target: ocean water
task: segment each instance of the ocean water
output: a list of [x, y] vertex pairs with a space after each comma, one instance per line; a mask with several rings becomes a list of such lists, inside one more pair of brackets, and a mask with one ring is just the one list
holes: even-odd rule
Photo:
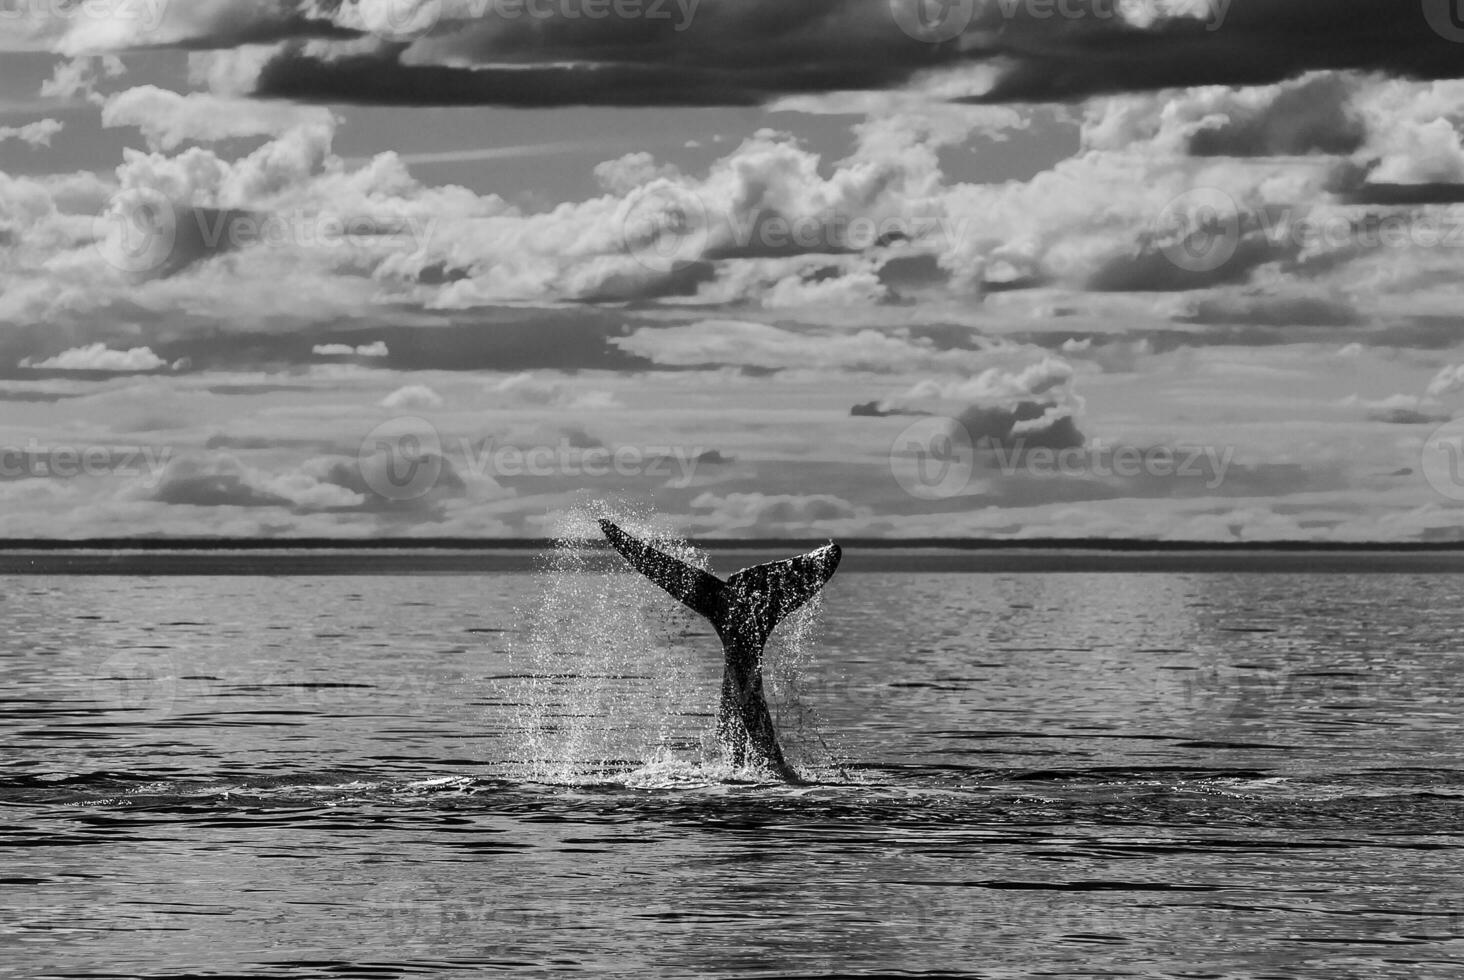
[[788, 787], [727, 768], [710, 737], [721, 657], [709, 630], [642, 582], [591, 568], [459, 574], [271, 575], [267, 557], [214, 568], [253, 574], [146, 575], [146, 562], [117, 575], [7, 575], [0, 591], [0, 977], [384, 977], [584, 974], [644, 978], [894, 972], [991, 977], [1451, 977], [1464, 975], [1464, 575], [1239, 571], [943, 573], [855, 564], [774, 645], [766, 665], [786, 743], [812, 782]]

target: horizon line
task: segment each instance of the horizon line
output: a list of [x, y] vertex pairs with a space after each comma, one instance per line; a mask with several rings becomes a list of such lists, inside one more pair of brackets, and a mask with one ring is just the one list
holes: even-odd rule
[[[1132, 538], [881, 538], [850, 537], [837, 540], [844, 549], [867, 550], [1016, 551], [1201, 552], [1464, 552], [1464, 540], [1436, 541], [1321, 541], [1290, 539], [1252, 541], [1165, 540]], [[403, 537], [373, 538], [281, 538], [173, 537], [153, 536], [85, 538], [0, 538], [0, 552], [53, 551], [387, 551], [542, 551], [554, 549], [572, 539], [528, 538], [457, 538]], [[827, 537], [727, 538], [685, 538], [689, 544], [710, 549], [736, 551], [809, 549], [829, 543]], [[606, 542], [584, 538], [575, 544], [596, 550], [609, 547]]]

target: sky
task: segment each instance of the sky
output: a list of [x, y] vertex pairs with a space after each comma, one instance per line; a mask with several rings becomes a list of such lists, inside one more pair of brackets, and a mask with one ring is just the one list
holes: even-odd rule
[[72, 0], [0, 1], [0, 537], [547, 537], [585, 505], [629, 508], [696, 537], [1130, 538], [1207, 541], [1403, 541], [1464, 539], [1464, 20], [1452, 0]]

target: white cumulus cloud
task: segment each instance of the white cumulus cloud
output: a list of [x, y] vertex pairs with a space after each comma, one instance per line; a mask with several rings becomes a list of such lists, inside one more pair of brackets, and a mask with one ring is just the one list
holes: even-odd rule
[[60, 370], [127, 372], [142, 372], [156, 370], [166, 366], [167, 362], [147, 347], [137, 347], [125, 351], [109, 349], [105, 344], [99, 342], [82, 347], [71, 349], [45, 360], [24, 359], [19, 365], [24, 368]]

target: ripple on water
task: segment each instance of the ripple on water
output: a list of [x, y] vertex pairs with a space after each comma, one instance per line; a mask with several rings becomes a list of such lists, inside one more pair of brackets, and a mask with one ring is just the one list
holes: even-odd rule
[[[714, 637], [619, 594], [646, 647], [614, 648], [610, 666], [576, 661], [573, 644], [553, 644], [554, 672], [517, 670], [540, 584], [524, 575], [350, 579], [171, 578], [164, 587], [125, 578], [3, 582], [0, 677], [0, 944], [18, 975], [478, 976], [488, 972], [660, 976], [976, 970], [985, 976], [1067, 975], [1365, 977], [1458, 975], [1464, 944], [1458, 846], [1464, 811], [1457, 611], [1464, 588], [1450, 578], [1064, 575], [939, 576], [866, 574], [837, 579], [801, 649], [796, 693], [833, 764], [812, 767], [813, 784], [789, 787], [726, 769], [706, 747], [719, 669]], [[605, 734], [591, 729], [627, 712], [561, 703], [550, 726], [581, 726], [586, 762], [524, 778], [521, 730], [524, 679], [618, 685], [614, 697], [646, 717], [645, 684], [659, 684], [657, 725]], [[674, 686], [646, 666], [645, 648], [682, 671]]]

